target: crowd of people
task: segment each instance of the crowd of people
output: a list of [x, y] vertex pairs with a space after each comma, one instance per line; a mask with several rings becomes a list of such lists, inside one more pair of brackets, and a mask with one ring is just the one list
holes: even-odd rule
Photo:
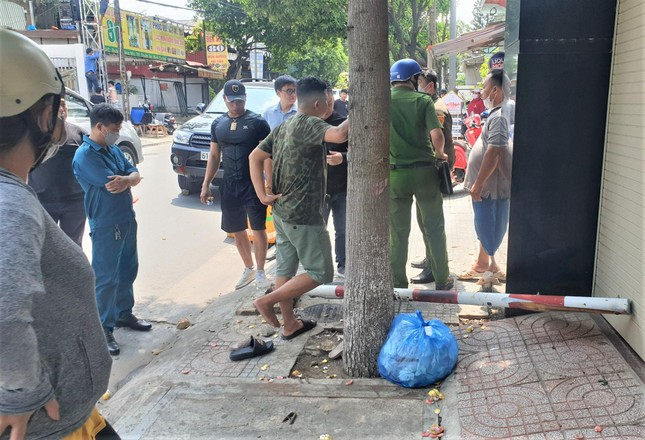
[[[138, 272], [137, 231], [131, 188], [142, 181], [138, 171], [115, 145], [124, 117], [119, 108], [101, 101], [90, 112], [91, 133], [85, 133], [65, 122], [64, 84], [53, 63], [34, 42], [15, 32], [0, 28], [1, 54], [12, 62], [0, 62], [0, 265], [0, 434], [10, 429], [12, 438], [37, 437], [115, 439], [119, 438], [94, 405], [107, 386], [112, 356], [121, 352], [113, 333], [116, 326], [147, 332], [153, 325], [135, 316], [133, 284]], [[222, 160], [226, 172], [221, 191], [222, 230], [232, 234], [244, 268], [236, 289], [254, 282], [267, 293], [252, 302], [261, 315], [287, 341], [315, 328], [317, 322], [296, 317], [293, 299], [345, 272], [345, 241], [349, 113], [346, 89], [335, 102], [330, 84], [311, 75], [298, 80], [286, 75], [275, 79], [275, 91], [280, 101], [260, 115], [247, 110], [245, 84], [234, 79], [224, 84], [224, 99], [228, 111], [212, 122], [210, 152], [200, 199], [204, 204], [213, 199], [209, 186]], [[435, 165], [438, 160], [454, 160], [450, 132], [450, 115], [437, 97], [437, 78], [433, 72], [424, 72], [416, 61], [404, 58], [391, 66], [390, 189], [390, 246], [394, 288], [408, 287], [406, 270], [413, 201], [425, 246], [424, 272], [410, 281], [421, 283], [435, 282], [435, 290], [453, 290], [454, 282], [449, 271], [441, 191]], [[471, 194], [481, 254], [468, 272], [472, 277], [485, 271], [502, 272], [494, 258], [508, 223], [511, 148], [508, 119], [502, 108], [508, 94], [503, 71], [492, 71], [485, 79], [481, 99], [491, 112], [480, 143], [472, 152], [465, 184]], [[267, 251], [266, 216], [271, 205], [277, 237], [274, 289], [264, 271]], [[85, 220], [89, 221], [92, 250], [91, 266], [81, 248]], [[334, 222], [336, 271], [327, 226], [331, 213]], [[96, 68], [85, 68], [89, 86], [95, 89]], [[246, 232], [248, 220], [253, 231], [252, 247]], [[281, 322], [273, 309], [276, 303], [281, 309]], [[96, 60], [94, 52], [88, 51], [89, 61]]]

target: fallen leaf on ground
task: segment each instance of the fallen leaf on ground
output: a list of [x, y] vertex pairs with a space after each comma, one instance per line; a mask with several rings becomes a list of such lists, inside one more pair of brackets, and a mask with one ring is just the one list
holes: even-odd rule
[[160, 354], [162, 350], [158, 349], [154, 349], [150, 352], [155, 356]]
[[473, 328], [472, 326], [468, 326], [466, 329], [466, 332], [469, 333], [473, 332]]
[[347, 380], [345, 383], [345, 385], [351, 385], [353, 384], [353, 380], [349, 379], [351, 380]]
[[300, 378], [302, 377], [302, 373], [298, 370], [293, 370], [291, 374], [292, 377]]
[[188, 374], [190, 372], [190, 368], [185, 368], [180, 372], [183, 374]]
[[328, 375], [327, 378], [332, 379], [336, 378], [338, 376], [335, 374], [330, 374], [332, 375]]
[[185, 318], [181, 318], [183, 319], [180, 319], [176, 326], [177, 329], [182, 330], [186, 329], [191, 326], [191, 322], [187, 319]]
[[261, 366], [260, 369], [262, 371], [266, 371], [270, 366], [269, 364], [265, 364]]
[[434, 411], [435, 414], [440, 414], [441, 412], [442, 411], [438, 408], [437, 407]]
[[320, 362], [323, 364], [329, 363], [328, 362], [328, 360], [326, 359], [324, 359]]
[[107, 390], [102, 396], [102, 400], [109, 400], [111, 398], [111, 394], [109, 390]]
[[602, 426], [599, 425], [595, 427], [595, 431], [599, 433], [602, 432], [603, 429]]

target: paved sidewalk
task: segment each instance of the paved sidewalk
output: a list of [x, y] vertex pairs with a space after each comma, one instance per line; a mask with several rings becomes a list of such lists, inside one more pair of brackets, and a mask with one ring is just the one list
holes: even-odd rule
[[[251, 286], [216, 299], [178, 338], [109, 400], [100, 403], [101, 409], [124, 439], [318, 439], [326, 433], [333, 439], [418, 439], [438, 419], [434, 409], [439, 408], [446, 439], [645, 439], [645, 391], [643, 362], [629, 351], [602, 318], [582, 313], [548, 312], [486, 322], [474, 321], [459, 325], [459, 306], [403, 302], [395, 304], [395, 312], [410, 312], [420, 307], [427, 319], [437, 316], [452, 326], [460, 348], [459, 362], [453, 374], [440, 385], [446, 399], [432, 405], [425, 402], [429, 388], [407, 390], [380, 379], [356, 379], [349, 385], [345, 379], [289, 378], [293, 366], [311, 336], [321, 329], [342, 327], [342, 301], [303, 297], [298, 305], [301, 316], [315, 316], [320, 328], [287, 342], [274, 337], [275, 351], [264, 356], [234, 363], [227, 358], [231, 344], [259, 331], [260, 317], [243, 313], [252, 309], [251, 300], [261, 293]], [[445, 204], [451, 268], [454, 273], [471, 263], [476, 247], [470, 243], [474, 253], [461, 252], [474, 234], [468, 215], [469, 199], [456, 196]], [[421, 255], [422, 246], [413, 237], [411, 243], [410, 256]], [[457, 283], [459, 290], [478, 290], [474, 283]], [[282, 421], [291, 412], [298, 414], [292, 424]]]

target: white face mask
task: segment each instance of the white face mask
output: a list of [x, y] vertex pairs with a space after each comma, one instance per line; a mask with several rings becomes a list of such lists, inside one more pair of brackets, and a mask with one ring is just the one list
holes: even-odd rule
[[490, 109], [489, 110], [494, 108], [494, 104], [490, 97], [488, 97], [483, 100], [486, 109]]

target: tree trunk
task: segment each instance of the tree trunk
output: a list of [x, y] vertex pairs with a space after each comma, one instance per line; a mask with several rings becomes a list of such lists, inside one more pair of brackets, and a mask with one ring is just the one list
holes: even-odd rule
[[393, 315], [393, 293], [390, 262], [389, 225], [389, 149], [390, 103], [389, 78], [387, 0], [349, 0], [349, 67], [351, 106], [350, 117], [347, 231], [347, 276], [345, 285], [344, 368], [348, 374], [357, 377], [374, 377], [378, 375], [377, 358], [390, 326]]

